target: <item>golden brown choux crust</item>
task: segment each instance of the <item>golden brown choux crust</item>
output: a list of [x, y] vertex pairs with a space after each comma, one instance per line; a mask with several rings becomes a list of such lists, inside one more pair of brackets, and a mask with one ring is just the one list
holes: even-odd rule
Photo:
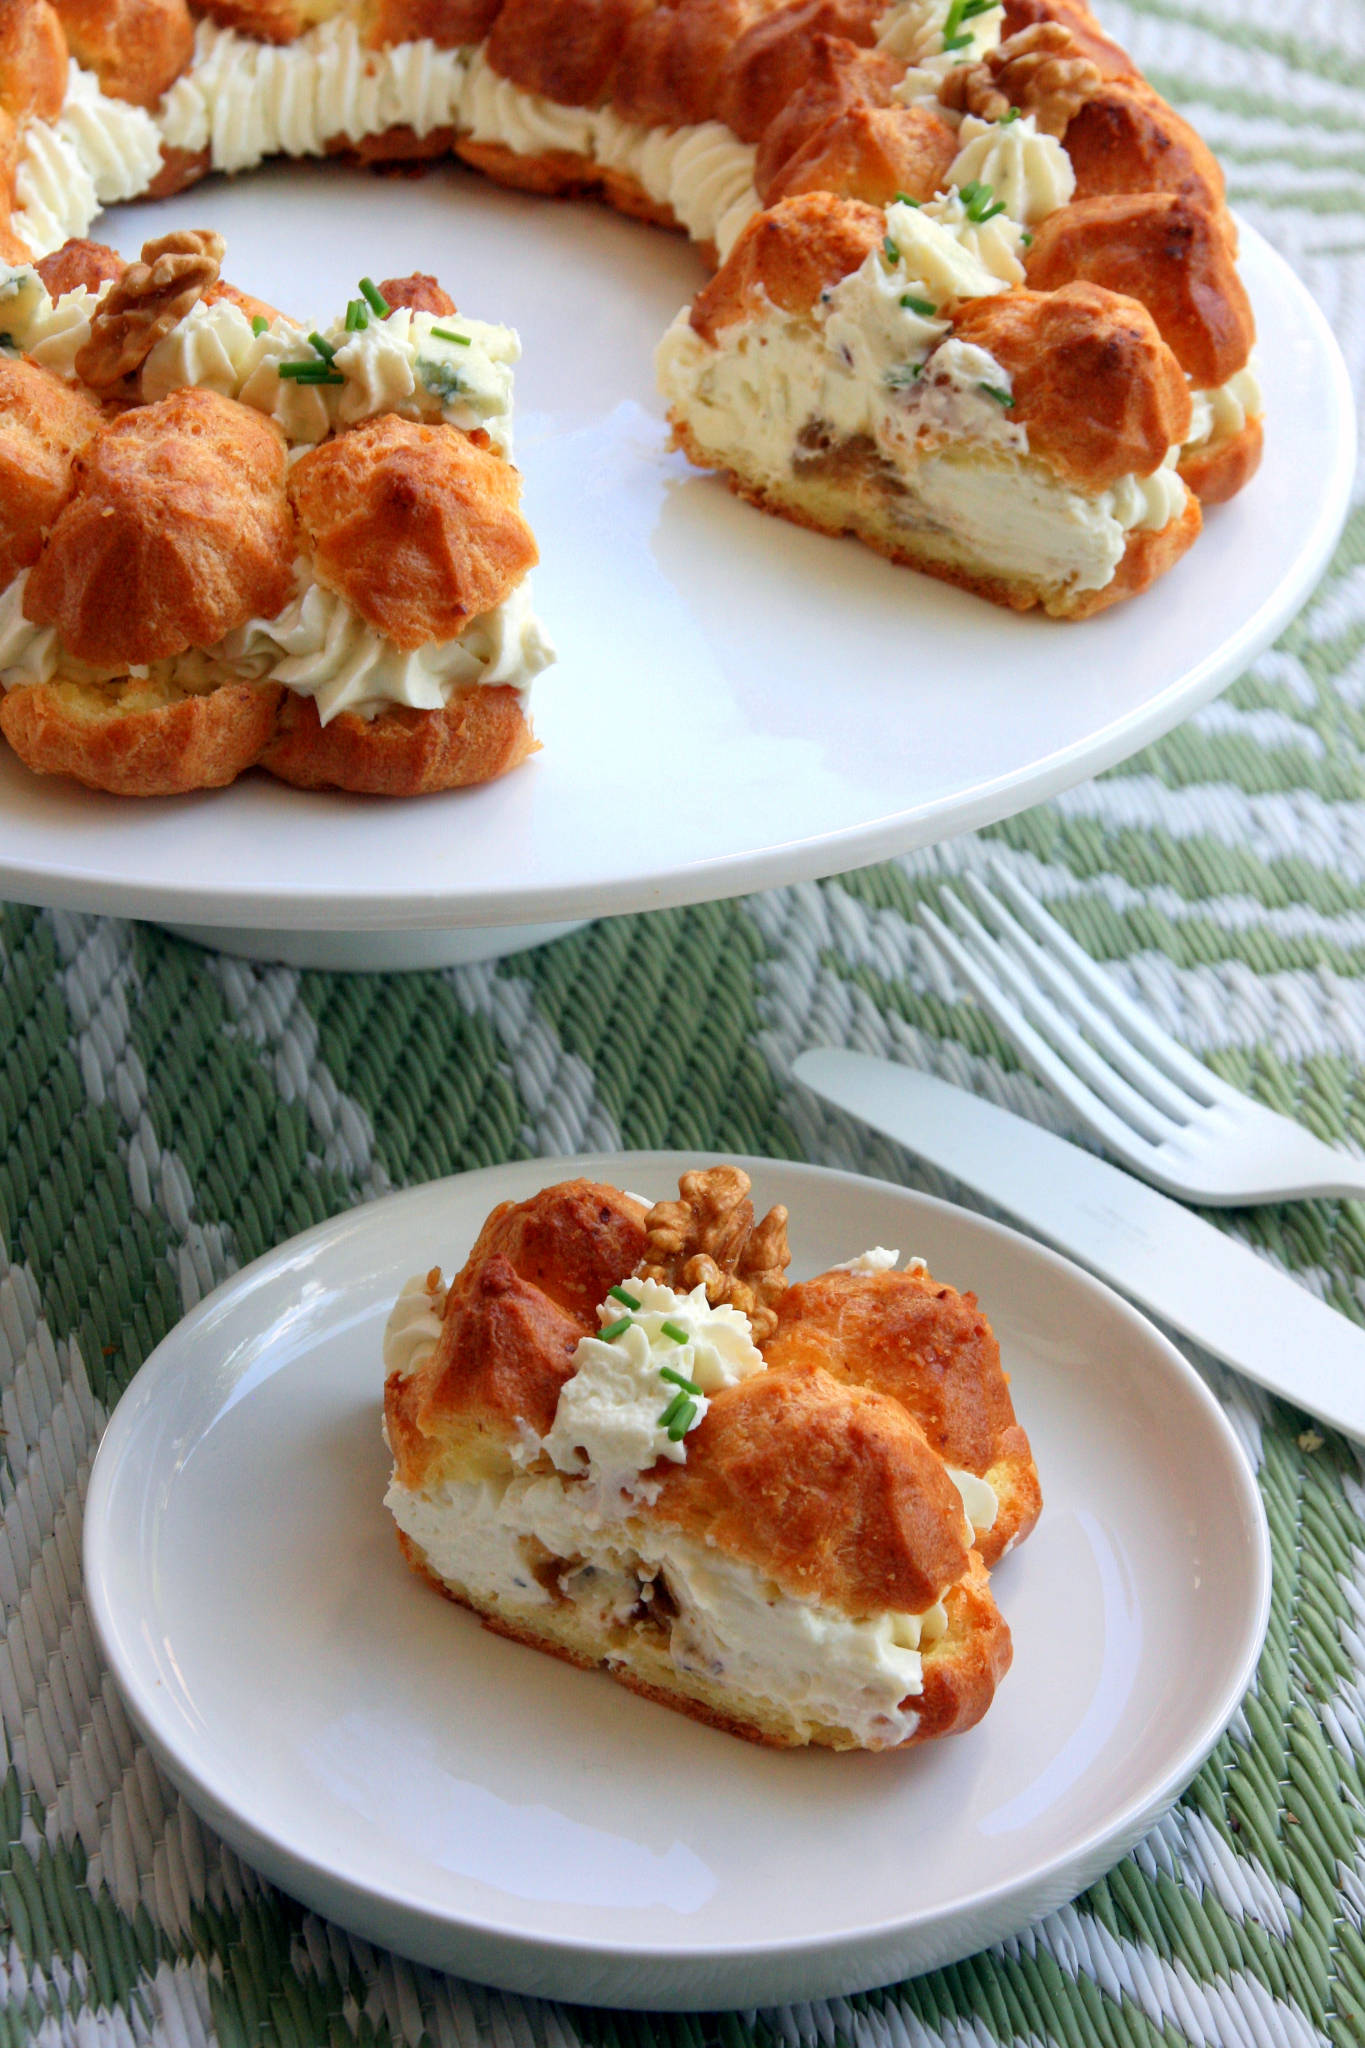
[[295, 40], [305, 27], [304, 16], [294, 0], [200, 0], [202, 11], [224, 26], [260, 41], [281, 44]]
[[127, 266], [118, 252], [106, 245], [83, 239], [69, 239], [62, 247], [43, 258], [34, 266], [50, 297], [54, 300], [71, 291], [83, 288], [93, 293], [98, 292], [102, 285], [120, 277]]
[[948, 169], [959, 151], [956, 133], [927, 107], [898, 107], [854, 109], [830, 119], [780, 168], [766, 196], [769, 204], [803, 192], [824, 191], [885, 208], [899, 195], [926, 201], [944, 186]]
[[565, 151], [547, 151], [534, 154], [522, 154], [499, 142], [475, 141], [472, 137], [458, 137], [453, 152], [464, 162], [495, 181], [515, 189], [546, 196], [586, 195], [602, 188], [607, 181], [588, 157]]
[[23, 265], [32, 262], [33, 253], [19, 236], [7, 225], [0, 225], [0, 262], [18, 265]]
[[920, 1614], [967, 1570], [969, 1544], [960, 1499], [943, 1466], [903, 1408], [889, 1397], [838, 1381], [819, 1368], [760, 1372], [712, 1396], [704, 1418], [688, 1436], [686, 1464], [655, 1468], [661, 1486], [650, 1517], [752, 1564], [790, 1593], [824, 1600], [855, 1616], [886, 1610]]
[[313, 701], [290, 692], [259, 764], [277, 778], [303, 789], [334, 789], [375, 796], [416, 797], [490, 781], [520, 765], [538, 746], [518, 692], [508, 685], [473, 686], [454, 692], [442, 710], [416, 710], [397, 704], [370, 718], [344, 711], [322, 726]]
[[455, 303], [431, 274], [414, 273], [404, 277], [384, 279], [378, 287], [379, 293], [391, 309], [405, 308], [442, 317], [454, 316], [457, 311]]
[[595, 106], [605, 97], [614, 76], [624, 40], [635, 18], [649, 5], [649, 0], [575, 0], [567, 7], [562, 0], [505, 0], [487, 40], [487, 59], [491, 68], [520, 88], [571, 106]]
[[868, 1386], [900, 1402], [924, 1432], [934, 1451], [948, 1464], [992, 1479], [1002, 1504], [994, 1528], [977, 1536], [976, 1547], [989, 1565], [1033, 1528], [1042, 1504], [1037, 1475], [1026, 1436], [1016, 1420], [995, 1337], [973, 1294], [960, 1294], [925, 1273], [832, 1271], [789, 1288], [779, 1304], [777, 1332], [762, 1346], [769, 1368], [818, 1365], [845, 1383]]
[[1076, 176], [1075, 200], [1107, 194], [1164, 191], [1179, 193], [1217, 214], [1224, 203], [1224, 180], [1215, 159], [1196, 132], [1141, 79], [1107, 81], [1068, 124], [1063, 143]]
[[370, 15], [370, 39], [377, 48], [405, 41], [430, 39], [442, 48], [453, 48], [484, 41], [496, 21], [503, 0], [372, 0]]
[[1059, 22], [1069, 30], [1076, 46], [1098, 69], [1104, 78], [1138, 78], [1140, 74], [1126, 51], [1103, 32], [1095, 16], [1083, 0], [1005, 0], [1001, 40], [1008, 40], [1024, 28], [1043, 21]]
[[743, 142], [756, 143], [805, 85], [815, 64], [814, 46], [819, 37], [839, 37], [864, 47], [874, 42], [876, 22], [885, 10], [881, 0], [790, 0], [751, 23], [725, 57], [717, 81], [716, 114]]
[[208, 304], [226, 302], [235, 306], [249, 318], [263, 317], [268, 321], [281, 317], [279, 310], [269, 303], [243, 291], [219, 277], [204, 290], [203, 299]]
[[1134, 530], [1127, 535], [1125, 549], [1111, 581], [1100, 590], [1078, 593], [1060, 602], [1049, 602], [1045, 608], [1052, 614], [1077, 619], [1093, 616], [1123, 599], [1146, 590], [1175, 564], [1196, 540], [1203, 526], [1199, 499], [1190, 494], [1179, 517], [1156, 531]]
[[370, 624], [404, 650], [455, 637], [472, 618], [497, 606], [539, 558], [531, 531], [517, 509], [521, 477], [511, 465], [477, 447], [453, 426], [422, 426], [386, 414], [371, 420], [303, 455], [290, 473], [289, 494], [321, 582], [340, 593]]
[[1184, 453], [1178, 465], [1178, 472], [1189, 489], [1205, 504], [1226, 502], [1242, 489], [1259, 467], [1263, 449], [1263, 428], [1261, 418], [1247, 420], [1237, 433]]
[[56, 10], [45, 0], [0, 0], [0, 106], [15, 117], [29, 116], [44, 121], [56, 120], [64, 103], [68, 71], [68, 43]]
[[1055, 210], [1038, 226], [1026, 258], [1027, 283], [1045, 292], [1081, 278], [1142, 302], [1151, 313], [1162, 336], [1197, 387], [1217, 387], [1246, 365], [1255, 335], [1254, 318], [1218, 216], [1180, 194], [1154, 192], [1095, 196]]
[[965, 1577], [945, 1595], [948, 1634], [923, 1657], [923, 1692], [914, 1702], [919, 1718], [913, 1735], [902, 1748], [947, 1735], [964, 1733], [980, 1721], [1012, 1663], [1011, 1635], [991, 1595], [986, 1568], [979, 1555], [973, 1555]]
[[886, 107], [892, 104], [892, 89], [903, 73], [903, 65], [879, 51], [864, 49], [844, 37], [817, 36], [812, 43], [810, 70], [804, 83], [766, 128], [757, 148], [754, 182], [762, 202], [769, 205], [769, 188], [778, 172], [831, 118], [859, 107]]
[[0, 729], [17, 755], [36, 773], [68, 776], [91, 788], [116, 795], [141, 797], [177, 795], [228, 784], [255, 762], [271, 729], [281, 693], [278, 686], [229, 680], [205, 694], [185, 695], [152, 679], [131, 679], [99, 686], [58, 679], [50, 683], [15, 686], [0, 696]]
[[7, 585], [18, 572], [37, 561], [46, 532], [63, 504], [70, 485], [73, 457], [104, 425], [99, 408], [85, 392], [46, 369], [21, 358], [0, 356], [0, 586]]
[[429, 1361], [405, 1380], [391, 1374], [386, 1384], [386, 1418], [398, 1476], [407, 1487], [428, 1484], [452, 1454], [464, 1465], [481, 1452], [506, 1458], [506, 1447], [519, 1441], [524, 1426], [543, 1436], [552, 1426], [562, 1385], [571, 1376], [573, 1354], [585, 1331], [579, 1320], [557, 1307], [538, 1287], [520, 1277], [508, 1259], [495, 1252], [483, 1260], [467, 1288], [447, 1301], [439, 1340]]
[[635, 1269], [644, 1253], [646, 1205], [614, 1187], [581, 1178], [547, 1187], [521, 1203], [503, 1202], [489, 1214], [464, 1266], [451, 1282], [450, 1295], [462, 1298], [470, 1291], [484, 1262], [495, 1254], [506, 1258], [521, 1278], [539, 1287], [556, 1306], [580, 1324], [584, 1335], [597, 1331], [597, 1310], [612, 1286], [622, 1283]]
[[713, 344], [722, 329], [753, 314], [767, 302], [789, 313], [809, 312], [824, 288], [857, 270], [871, 250], [879, 246], [885, 235], [885, 214], [871, 206], [823, 192], [809, 192], [784, 200], [750, 220], [723, 266], [692, 302], [690, 325]]
[[83, 67], [95, 72], [106, 95], [152, 109], [192, 60], [195, 29], [185, 0], [58, 0], [58, 8], [72, 54]]
[[122, 669], [212, 645], [253, 616], [274, 616], [291, 592], [295, 537], [284, 492], [285, 446], [281, 432], [261, 414], [206, 389], [186, 389], [124, 414], [102, 430], [75, 459], [72, 493], [53, 525], [25, 592], [25, 613], [35, 624], [56, 626], [66, 650], [81, 661]]
[[1030, 453], [1042, 458], [1062, 479], [1090, 492], [1107, 489], [1125, 474], [1150, 475], [1190, 430], [1190, 398], [1184, 375], [1146, 308], [1099, 285], [1075, 282], [1049, 294], [1021, 289], [964, 304], [954, 316], [954, 334], [987, 350], [1011, 375], [1014, 400], [1010, 421], [1027, 429]]
[[636, 17], [624, 41], [612, 91], [612, 105], [623, 118], [649, 126], [672, 127], [702, 123], [717, 114], [716, 97], [722, 63], [745, 27], [764, 12], [762, 0], [659, 0], [654, 7]]
[[189, 188], [209, 174], [212, 168], [211, 151], [208, 146], [198, 150], [173, 149], [163, 144], [161, 168], [147, 188], [146, 196], [150, 198], [169, 197]]

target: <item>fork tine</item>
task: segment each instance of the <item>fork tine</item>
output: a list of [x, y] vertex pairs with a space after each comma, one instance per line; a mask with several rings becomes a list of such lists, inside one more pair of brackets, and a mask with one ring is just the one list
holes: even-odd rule
[[1185, 1125], [1201, 1113], [1205, 1105], [1175, 1083], [1133, 1046], [1113, 1021], [1096, 1007], [1058, 959], [1024, 928], [974, 874], [968, 873], [965, 878], [978, 906], [1000, 942], [1018, 958], [1020, 966], [1029, 977], [1042, 984], [1110, 1064], [1116, 1068], [1146, 1100], [1178, 1124]]
[[990, 976], [985, 973], [951, 930], [923, 903], [916, 912], [925, 933], [951, 963], [987, 1011], [1028, 1062], [1120, 1157], [1151, 1150], [1070, 1069]]
[[1179, 1083], [1197, 1097], [1201, 1107], [1236, 1098], [1238, 1094], [1149, 1019], [1057, 921], [1032, 900], [1001, 861], [991, 861], [992, 874], [1020, 916], [1044, 946], [1062, 956], [1087, 992], [1172, 1081]]
[[940, 890], [941, 902], [969, 951], [973, 949], [997, 981], [1002, 981], [1024, 1015], [1079, 1081], [1127, 1126], [1129, 1143], [1136, 1137], [1158, 1146], [1178, 1137], [1180, 1128], [1128, 1085], [1065, 1018], [1050, 1005], [1025, 969], [1001, 946], [949, 888]]

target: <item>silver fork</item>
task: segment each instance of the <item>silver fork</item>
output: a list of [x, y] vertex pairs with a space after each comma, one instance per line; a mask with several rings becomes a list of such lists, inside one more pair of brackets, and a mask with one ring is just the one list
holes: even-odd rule
[[1030, 1066], [1064, 1098], [1106, 1147], [1148, 1182], [1185, 1199], [1212, 1205], [1239, 1205], [1314, 1195], [1339, 1196], [1365, 1193], [1365, 1162], [1328, 1145], [1280, 1113], [1265, 1108], [1221, 1080], [1159, 1028], [1026, 892], [999, 862], [991, 872], [1010, 909], [972, 874], [964, 878], [981, 914], [978, 918], [952, 890], [942, 889], [941, 902], [956, 932], [924, 905], [918, 915], [927, 933]]

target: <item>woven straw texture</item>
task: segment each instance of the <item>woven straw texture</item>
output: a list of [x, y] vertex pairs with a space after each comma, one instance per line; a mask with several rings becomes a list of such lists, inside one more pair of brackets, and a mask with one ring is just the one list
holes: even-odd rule
[[[127, 923], [0, 909], [0, 1444], [0, 1713], [5, 1751], [0, 1813], [0, 2041], [49, 2043], [402, 2044], [552, 2048], [665, 2040], [684, 2048], [946, 2048], [1353, 2044], [1365, 2041], [1365, 1484], [1354, 1452], [1225, 1374], [1213, 1380], [1258, 1466], [1274, 1543], [1275, 1599], [1257, 1683], [1207, 1767], [1172, 1815], [1106, 1881], [1017, 1941], [939, 1974], [853, 2001], [720, 2018], [624, 2017], [540, 2006], [436, 1976], [364, 1947], [266, 1887], [198, 1824], [136, 1742], [92, 1641], [78, 1570], [83, 1492], [103, 1421], [151, 1346], [214, 1283], [299, 1229], [391, 1186], [529, 1154], [628, 1144], [737, 1148], [858, 1166], [921, 1185], [911, 1161], [823, 1114], [788, 1081], [793, 1055], [823, 1041], [896, 1054], [1074, 1136], [1065, 1116], [916, 942], [909, 913], [945, 879], [999, 855], [1168, 1026], [1232, 1081], [1350, 1147], [1365, 1143], [1365, 515], [1358, 510], [1327, 580], [1298, 623], [1216, 704], [1127, 766], [991, 832], [819, 886], [599, 926], [502, 966], [406, 977], [338, 977], [240, 965]], [[1233, 201], [1286, 254], [1333, 321], [1361, 390], [1365, 345], [1365, 15], [1361, 0], [1146, 1], [1105, 15], [1162, 90], [1188, 107], [1229, 168]], [[1365, 1207], [1310, 1202], [1220, 1219], [1350, 1316], [1365, 1321]]]

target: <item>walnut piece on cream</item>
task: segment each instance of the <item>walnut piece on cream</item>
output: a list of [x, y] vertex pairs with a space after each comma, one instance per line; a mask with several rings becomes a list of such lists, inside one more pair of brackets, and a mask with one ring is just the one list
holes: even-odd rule
[[776, 1304], [786, 1286], [785, 1269], [790, 1262], [786, 1208], [778, 1204], [756, 1225], [748, 1175], [735, 1166], [723, 1166], [686, 1173], [680, 1180], [680, 1200], [656, 1204], [645, 1219], [646, 1243], [639, 1275], [685, 1291], [703, 1284], [710, 1305], [729, 1304], [749, 1317], [755, 1342], [761, 1344], [777, 1325]]
[[111, 390], [138, 372], [156, 345], [217, 282], [225, 247], [222, 236], [205, 229], [173, 232], [144, 244], [140, 261], [130, 265], [111, 285], [91, 322], [91, 333], [74, 360], [78, 377], [93, 390]]

